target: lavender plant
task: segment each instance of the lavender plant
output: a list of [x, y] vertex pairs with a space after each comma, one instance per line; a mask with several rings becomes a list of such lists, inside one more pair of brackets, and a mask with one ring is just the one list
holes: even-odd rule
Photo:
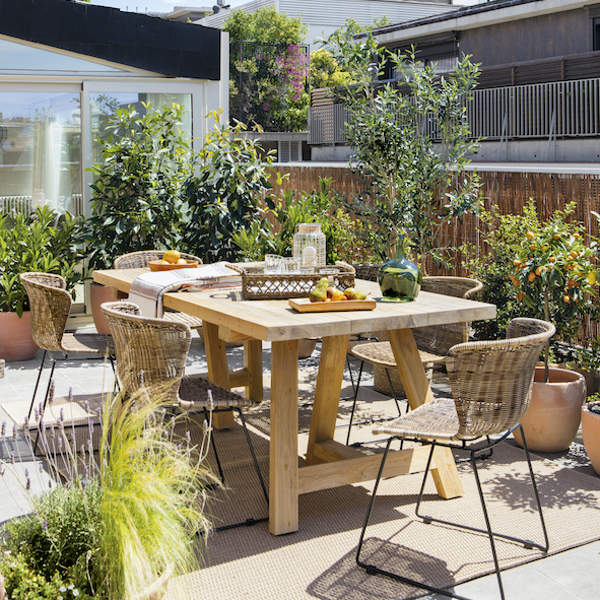
[[[172, 419], [164, 425], [165, 405], [160, 390], [141, 390], [134, 397], [106, 396], [98, 418], [89, 418], [82, 435], [65, 417], [64, 409], [49, 403], [53, 419], [37, 407], [34, 416], [39, 432], [39, 448], [47, 458], [46, 467], [20, 468], [32, 449], [29, 441], [27, 454], [20, 452], [18, 428], [1, 424], [0, 448], [5, 459], [0, 460], [0, 480], [10, 475], [20, 482], [23, 496], [33, 509], [30, 515], [7, 523], [1, 544], [0, 570], [5, 576], [4, 588], [9, 598], [46, 599], [66, 598], [121, 600], [137, 598], [166, 572], [179, 573], [193, 567], [198, 559], [194, 547], [197, 533], [207, 534], [211, 527], [204, 510], [207, 485], [216, 481], [203, 465], [208, 447], [210, 422], [202, 424], [205, 432], [198, 447], [192, 444], [189, 430], [180, 435], [180, 419]], [[94, 451], [95, 426], [100, 428], [99, 452]], [[24, 422], [23, 428], [27, 441], [30, 423]], [[33, 490], [43, 490], [42, 494], [34, 495]], [[54, 384], [50, 389], [52, 401]], [[86, 406], [88, 414], [94, 413]]]

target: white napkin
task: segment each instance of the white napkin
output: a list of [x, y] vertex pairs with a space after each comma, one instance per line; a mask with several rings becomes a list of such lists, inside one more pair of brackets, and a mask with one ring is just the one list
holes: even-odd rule
[[218, 283], [237, 283], [241, 281], [240, 276], [224, 262], [220, 262], [193, 268], [184, 268], [165, 271], [145, 273], [139, 276], [132, 282], [128, 300], [138, 305], [143, 316], [154, 318], [160, 318], [163, 314], [163, 294], [169, 291], [173, 291], [184, 285], [198, 288], [211, 287]]

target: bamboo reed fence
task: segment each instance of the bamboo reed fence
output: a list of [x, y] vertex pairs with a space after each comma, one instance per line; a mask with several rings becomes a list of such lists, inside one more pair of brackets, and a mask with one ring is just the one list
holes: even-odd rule
[[[547, 217], [570, 202], [576, 202], [576, 210], [573, 218], [584, 223], [588, 236], [599, 236], [598, 223], [591, 211], [600, 212], [600, 175], [522, 172], [485, 171], [479, 173], [483, 186], [484, 201], [486, 208], [497, 206], [501, 214], [519, 214], [530, 198], [534, 200], [540, 213]], [[359, 177], [346, 167], [308, 166], [290, 166], [278, 165], [276, 169], [285, 177], [280, 185], [275, 186], [275, 193], [288, 189], [298, 192], [309, 192], [318, 188], [319, 178], [331, 178], [331, 188], [349, 197], [360, 191], [362, 187]], [[443, 228], [441, 247], [457, 247], [469, 241], [482, 252], [486, 252], [484, 224], [474, 215], [468, 215], [460, 222], [454, 222]], [[425, 267], [429, 274], [466, 275], [460, 260], [455, 255], [448, 270], [430, 261]], [[600, 323], [585, 323], [585, 336], [600, 334]]]

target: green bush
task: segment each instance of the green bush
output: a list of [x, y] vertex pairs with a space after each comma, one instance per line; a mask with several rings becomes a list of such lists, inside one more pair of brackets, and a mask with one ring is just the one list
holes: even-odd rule
[[91, 214], [79, 230], [79, 238], [88, 247], [90, 268], [110, 268], [115, 258], [125, 253], [149, 249], [174, 247], [178, 243], [182, 218], [181, 190], [191, 171], [191, 148], [182, 131], [182, 106], [175, 105], [154, 109], [148, 104], [143, 104], [145, 111], [141, 113], [134, 107], [120, 108], [110, 120], [98, 142], [102, 148], [102, 161], [93, 167], [94, 180], [92, 184]]
[[[29, 566], [23, 554], [0, 553], [0, 572], [4, 578], [4, 588], [8, 599], [21, 600], [68, 600], [74, 599], [81, 600], [91, 600], [92, 596], [84, 592], [68, 580], [62, 579], [57, 572], [48, 580]], [[0, 578], [0, 592], [2, 592], [2, 583]]]
[[84, 256], [76, 244], [76, 229], [82, 221], [67, 213], [60, 215], [47, 207], [40, 207], [31, 215], [18, 214], [14, 217], [0, 214], [0, 312], [16, 312], [20, 316], [23, 311], [29, 310], [29, 302], [26, 292], [19, 279], [19, 274], [30, 271], [47, 272], [61, 275], [66, 279], [68, 292], [73, 293], [76, 284], [82, 280], [81, 263]]
[[241, 256], [247, 260], [262, 260], [267, 253], [273, 253], [284, 256], [292, 254], [293, 237], [297, 227], [301, 223], [319, 222], [327, 240], [327, 263], [332, 264], [339, 260], [351, 263], [370, 262], [372, 255], [361, 234], [362, 226], [344, 207], [346, 198], [331, 188], [331, 178], [320, 178], [318, 190], [298, 195], [286, 190], [273, 204], [273, 208], [269, 212], [269, 219], [241, 230], [234, 235], [233, 240], [241, 250]]
[[195, 175], [186, 182], [183, 192], [186, 209], [186, 220], [183, 230], [182, 249], [199, 256], [206, 262], [235, 261], [239, 252], [234, 242], [235, 234], [263, 220], [263, 196], [267, 204], [271, 206], [270, 195], [271, 186], [268, 168], [272, 158], [268, 153], [265, 160], [261, 157], [260, 147], [253, 140], [239, 136], [246, 128], [240, 123], [233, 127], [219, 125], [219, 114], [213, 113], [216, 122], [198, 156]]

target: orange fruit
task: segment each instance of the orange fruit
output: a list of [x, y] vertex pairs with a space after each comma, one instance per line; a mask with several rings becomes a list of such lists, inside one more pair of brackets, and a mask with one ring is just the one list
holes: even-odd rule
[[517, 279], [513, 277], [511, 280], [512, 280], [512, 283], [514, 287], [518, 287], [519, 285], [519, 283]]
[[531, 251], [533, 251], [537, 249], [537, 245], [535, 244], [531, 244], [529, 248], [530, 248]]
[[532, 239], [534, 237], [534, 233], [530, 231], [529, 230], [526, 234], [526, 236], [528, 239]]
[[519, 266], [522, 264], [520, 260], [516, 259], [513, 261], [513, 265], [518, 267]]
[[567, 295], [566, 295], [563, 297], [563, 301], [568, 304], [570, 301], [570, 297]]
[[560, 234], [554, 234], [553, 237], [554, 240], [559, 240], [561, 236]]
[[535, 280], [536, 274], [534, 272], [530, 272], [528, 276], [528, 278], [529, 282], [533, 282]]
[[544, 268], [542, 266], [538, 266], [535, 271], [535, 274], [539, 277], [544, 270]]
[[522, 301], [522, 300], [524, 297], [524, 292], [519, 292], [519, 293], [516, 298], [517, 298], [518, 301]]
[[167, 250], [163, 255], [162, 259], [167, 261], [168, 263], [175, 264], [178, 262], [181, 257], [181, 255], [179, 251], [175, 250]]
[[550, 256], [549, 259], [550, 262], [553, 263], [557, 260], [556, 259], [554, 256]]
[[549, 249], [549, 245], [547, 244], [546, 244], [542, 246], [542, 250], [545, 251], [547, 251]]

